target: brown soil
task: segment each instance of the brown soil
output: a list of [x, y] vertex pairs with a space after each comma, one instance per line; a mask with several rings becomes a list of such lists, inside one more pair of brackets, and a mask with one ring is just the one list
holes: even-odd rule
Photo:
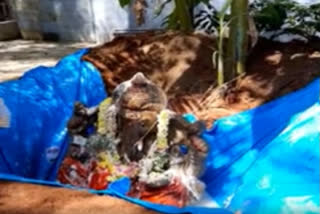
[[[142, 72], [155, 83], [165, 90], [169, 96], [174, 96], [178, 94], [183, 94], [196, 91], [202, 91], [209, 87], [216, 78], [213, 70], [211, 56], [214, 49], [214, 39], [199, 34], [165, 33], [147, 33], [140, 33], [133, 36], [121, 36], [115, 39], [111, 42], [95, 48], [91, 49], [89, 54], [85, 55], [82, 59], [92, 62], [101, 72], [107, 86], [107, 90], [110, 94], [115, 86], [121, 82], [130, 79], [136, 72]], [[195, 83], [195, 80], [200, 82]]]
[[[223, 90], [224, 94], [217, 99], [210, 101], [210, 95], [207, 99], [202, 115], [207, 120], [212, 121], [221, 117], [256, 107], [264, 103], [304, 87], [314, 79], [320, 76], [320, 40], [314, 41], [307, 44], [302, 42], [297, 41], [291, 42], [287, 44], [269, 41], [261, 39], [249, 57], [247, 68], [247, 74], [228, 85], [227, 90]], [[217, 112], [220, 108], [222, 110], [221, 114]], [[318, 91], [314, 93], [320, 93]]]
[[149, 214], [155, 213], [141, 207], [113, 197], [92, 195], [86, 192], [59, 188], [55, 188], [37, 185], [15, 183], [11, 182], [0, 182], [0, 213], [3, 214], [142, 214], [140, 213]]
[[[170, 107], [180, 113], [193, 112], [201, 119], [206, 120], [209, 124], [215, 119], [258, 106], [265, 102], [298, 89], [304, 86], [320, 74], [320, 41], [312, 41], [307, 44], [300, 42], [294, 42], [283, 44], [264, 40], [260, 40], [256, 47], [251, 52], [248, 62], [248, 71], [246, 75], [217, 90], [211, 88], [215, 83], [215, 71], [212, 64], [211, 56], [215, 43], [213, 39], [200, 35], [183, 35], [178, 33], [156, 34], [151, 33], [119, 38], [110, 43], [92, 50], [84, 59], [93, 63], [101, 72], [110, 93], [119, 82], [129, 79], [134, 73], [141, 71], [167, 91], [170, 98]], [[117, 199], [105, 196], [96, 196], [83, 192], [33, 185], [1, 182], [0, 187], [0, 213], [9, 214], [40, 214], [105, 213], [151, 213], [142, 208]]]
[[132, 36], [122, 36], [109, 43], [92, 49], [83, 59], [92, 62], [101, 72], [109, 94], [118, 83], [131, 78], [134, 73], [141, 72], [166, 91], [169, 97], [169, 106], [178, 113], [195, 113], [199, 119], [205, 120], [208, 124], [212, 124], [215, 119], [255, 107], [270, 100], [300, 88], [304, 86], [317, 76], [320, 76], [320, 41], [314, 41], [306, 43], [296, 41], [286, 44], [261, 39], [251, 53], [248, 61], [247, 74], [220, 88], [216, 89], [216, 70], [212, 62], [212, 53], [215, 49], [215, 40], [200, 34], [184, 34], [172, 32], [168, 33], [143, 33]]

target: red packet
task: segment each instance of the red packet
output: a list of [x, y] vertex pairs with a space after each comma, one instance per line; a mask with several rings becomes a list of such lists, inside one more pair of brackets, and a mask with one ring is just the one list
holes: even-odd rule
[[178, 179], [174, 179], [169, 185], [159, 188], [153, 188], [147, 187], [144, 183], [138, 182], [133, 183], [132, 189], [130, 191], [128, 195], [128, 196], [137, 198], [154, 203], [173, 206], [182, 207], [186, 205], [188, 201], [188, 191]]
[[74, 159], [70, 157], [66, 157], [63, 162], [59, 170], [58, 175], [58, 179], [61, 183], [66, 184], [68, 184], [81, 187], [87, 187], [87, 182], [88, 174], [89, 176], [88, 170], [80, 161], [74, 160]]
[[108, 170], [97, 167], [91, 174], [90, 172], [89, 181], [89, 188], [97, 190], [105, 190], [108, 186], [108, 181], [107, 179], [110, 174], [109, 174]]

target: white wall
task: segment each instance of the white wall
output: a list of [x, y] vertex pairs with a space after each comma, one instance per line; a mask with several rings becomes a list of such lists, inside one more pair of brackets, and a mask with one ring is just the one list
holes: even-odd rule
[[120, 7], [118, 0], [114, 1], [107, 0], [91, 0], [92, 2], [93, 15], [94, 25], [94, 29], [96, 36], [96, 42], [100, 43], [111, 40], [114, 32], [118, 28], [122, 29], [126, 29], [129, 25], [129, 14], [127, 10]]
[[116, 30], [149, 29], [160, 28], [164, 17], [171, 12], [172, 5], [168, 5], [162, 14], [156, 18], [153, 11], [158, 0], [147, 0], [150, 7], [146, 10], [146, 23], [141, 26], [136, 25], [134, 16], [129, 7], [121, 8], [118, 0], [12, 0], [17, 16], [19, 26], [23, 32], [24, 38], [29, 39], [39, 39], [50, 36], [51, 38], [55, 37], [62, 40], [81, 41], [96, 42], [100, 43], [111, 40]]
[[86, 0], [40, 0], [40, 14], [39, 19], [41, 30], [44, 34], [55, 34], [62, 40], [89, 41], [96, 41], [95, 37], [94, 26], [92, 20], [92, 8], [90, 1]]
[[[36, 39], [41, 37], [41, 33], [55, 35], [63, 40], [82, 41], [96, 42], [101, 43], [112, 39], [113, 34], [116, 30], [149, 29], [157, 29], [161, 28], [161, 24], [166, 16], [172, 12], [173, 5], [168, 4], [161, 15], [156, 18], [154, 13], [155, 7], [159, 7], [159, 3], [165, 0], [146, 0], [149, 6], [146, 12], [146, 22], [141, 26], [136, 25], [134, 16], [132, 12], [128, 7], [124, 8], [120, 7], [118, 0], [10, 0], [15, 4], [15, 8], [18, 13], [17, 17], [20, 28], [26, 33], [28, 33], [29, 39]], [[223, 6], [225, 0], [211, 0], [218, 10]], [[296, 0], [296, 1], [307, 4], [320, 2], [320, 0]]]
[[39, 0], [11, 0], [10, 3], [15, 12], [17, 21], [23, 37], [27, 39], [41, 39], [41, 32], [40, 34], [41, 29], [38, 18], [39, 16]]

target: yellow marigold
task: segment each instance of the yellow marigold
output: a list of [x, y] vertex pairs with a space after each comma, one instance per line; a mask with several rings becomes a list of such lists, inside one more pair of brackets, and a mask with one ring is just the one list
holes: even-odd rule
[[98, 117], [97, 132], [102, 135], [103, 135], [107, 134], [108, 130], [108, 126], [106, 118], [107, 112], [109, 107], [110, 107], [112, 100], [112, 98], [108, 98], [106, 99], [100, 103], [99, 108]]
[[104, 152], [100, 153], [98, 155], [99, 160], [98, 165], [98, 166], [102, 168], [110, 170], [108, 171], [111, 172], [113, 171], [113, 164], [111, 160], [110, 159], [109, 155], [108, 155]]

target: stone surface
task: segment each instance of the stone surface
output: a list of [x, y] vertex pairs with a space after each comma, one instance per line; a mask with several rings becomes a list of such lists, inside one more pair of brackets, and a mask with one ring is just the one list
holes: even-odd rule
[[52, 66], [56, 64], [59, 59], [68, 54], [72, 53], [78, 49], [90, 47], [94, 45], [93, 43], [53, 43], [37, 41], [17, 40], [11, 41], [0, 41], [0, 82], [7, 80], [16, 78], [20, 76], [28, 70], [41, 65], [48, 66]]
[[0, 41], [5, 40], [13, 39], [17, 39], [18, 38], [20, 34], [18, 26], [16, 21], [14, 20], [8, 20], [10, 21], [6, 21], [0, 22]]

